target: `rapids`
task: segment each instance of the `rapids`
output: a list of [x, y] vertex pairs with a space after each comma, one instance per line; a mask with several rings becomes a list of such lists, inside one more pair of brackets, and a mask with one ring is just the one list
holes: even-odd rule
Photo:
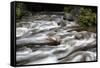
[[56, 13], [46, 14], [39, 13], [29, 17], [23, 17], [22, 20], [16, 23], [16, 48], [17, 46], [16, 53], [16, 59], [17, 65], [22, 65], [39, 64], [43, 64], [56, 63], [71, 62], [75, 62], [92, 61], [96, 61], [96, 56], [97, 58], [96, 51], [96, 33], [83, 30], [78, 31], [74, 29], [81, 29], [77, 27], [80, 26], [74, 21], [63, 20], [63, 14], [54, 12]]

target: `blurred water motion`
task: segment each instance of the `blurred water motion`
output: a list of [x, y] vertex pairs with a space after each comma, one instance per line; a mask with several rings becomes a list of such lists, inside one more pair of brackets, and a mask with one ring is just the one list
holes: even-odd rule
[[[80, 26], [74, 21], [63, 20], [63, 15], [59, 14], [37, 14], [33, 16], [29, 17], [31, 18], [31, 20], [26, 18], [27, 17], [21, 18], [23, 19], [15, 24], [17, 24], [16, 31], [16, 43], [17, 47], [16, 52], [16, 57], [17, 65], [22, 65], [39, 64], [57, 63], [68, 62], [75, 62], [92, 61], [96, 61], [96, 33], [87, 31], [84, 31], [77, 27]], [[80, 29], [80, 31], [74, 30], [76, 29]]]

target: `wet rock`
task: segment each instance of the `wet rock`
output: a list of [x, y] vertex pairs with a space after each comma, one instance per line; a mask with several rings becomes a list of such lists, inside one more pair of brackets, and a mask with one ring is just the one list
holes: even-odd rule
[[27, 28], [19, 27], [16, 29], [16, 37], [20, 37], [24, 35], [25, 33], [29, 31]]
[[79, 39], [77, 40], [83, 39], [83, 38], [82, 34], [78, 33], [75, 35], [75, 39]]
[[91, 33], [86, 31], [81, 31], [80, 34], [84, 37], [82, 38], [89, 39], [91, 37]]
[[70, 21], [74, 21], [74, 17], [70, 14], [66, 13], [64, 17], [64, 19]]

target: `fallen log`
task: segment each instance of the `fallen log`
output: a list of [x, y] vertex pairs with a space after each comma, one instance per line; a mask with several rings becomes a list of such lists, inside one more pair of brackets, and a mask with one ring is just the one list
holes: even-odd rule
[[56, 45], [60, 44], [60, 42], [59, 37], [57, 37], [51, 36], [53, 37], [47, 36], [40, 36], [38, 37], [34, 37], [24, 38], [16, 40], [16, 45], [18, 46], [31, 45]]

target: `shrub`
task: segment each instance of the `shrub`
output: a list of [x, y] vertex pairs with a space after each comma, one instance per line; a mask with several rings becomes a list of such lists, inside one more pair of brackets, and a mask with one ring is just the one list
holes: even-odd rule
[[94, 12], [94, 9], [92, 8], [86, 8], [88, 7], [84, 8], [86, 7], [81, 7], [80, 10], [80, 14], [78, 18], [78, 23], [79, 21], [80, 26], [86, 26], [84, 27], [95, 26], [96, 24], [96, 11], [95, 13], [96, 9]]

